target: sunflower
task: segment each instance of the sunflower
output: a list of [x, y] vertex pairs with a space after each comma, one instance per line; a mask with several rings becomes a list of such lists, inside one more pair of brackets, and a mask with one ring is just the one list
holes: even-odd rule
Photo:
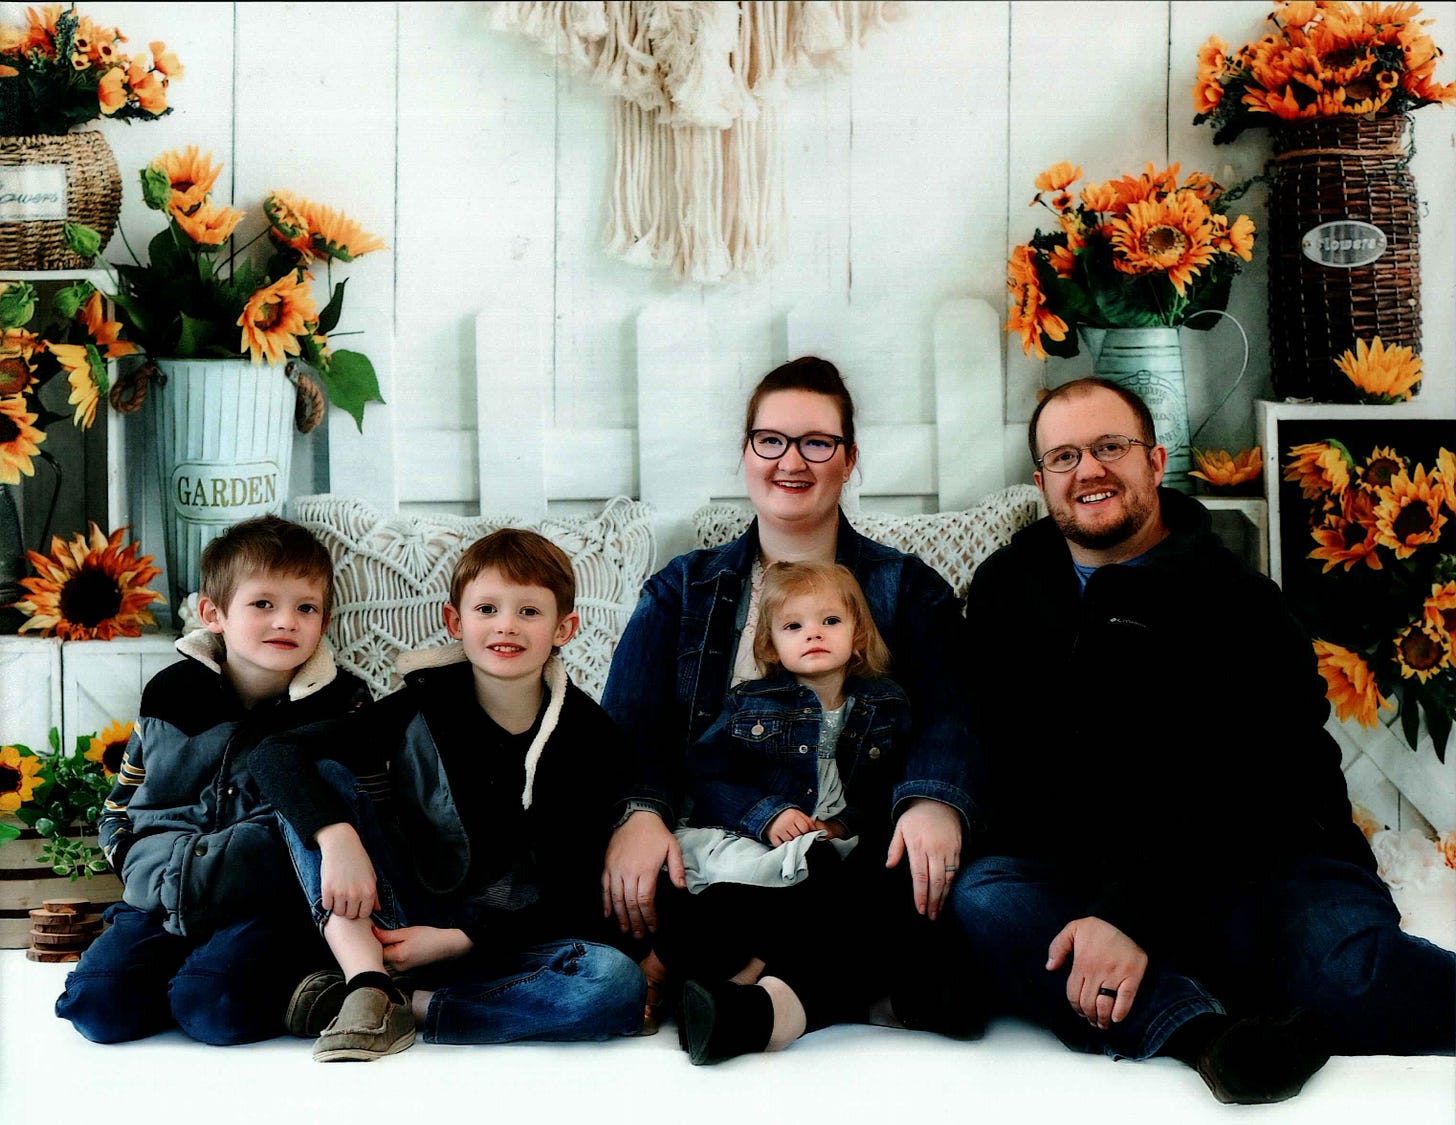
[[302, 212], [303, 203], [290, 193], [274, 190], [265, 199], [263, 209], [270, 225], [270, 234], [276, 241], [288, 246], [308, 258], [312, 258], [312, 242], [307, 219]]
[[121, 321], [108, 321], [104, 319], [103, 303], [101, 293], [95, 290], [78, 311], [77, 317], [98, 349], [107, 360], [135, 354], [138, 350], [137, 344], [119, 339], [122, 326]]
[[14, 604], [29, 617], [18, 632], [34, 631], [64, 640], [111, 639], [117, 636], [139, 636], [141, 626], [155, 622], [147, 607], [151, 602], [165, 600], [145, 585], [160, 574], [149, 555], [138, 557], [139, 544], [120, 546], [125, 529], [117, 529], [107, 538], [93, 521], [88, 538], [79, 532], [69, 544], [53, 537], [50, 558], [33, 551], [26, 553], [37, 574], [20, 582], [30, 595]]
[[1262, 447], [1256, 446], [1232, 456], [1225, 450], [1191, 450], [1192, 456], [1199, 467], [1189, 475], [1197, 477], [1216, 487], [1230, 488], [1258, 480], [1263, 474]]
[[1444, 497], [1434, 476], [1428, 476], [1422, 465], [1417, 465], [1413, 476], [1402, 470], [1393, 477], [1388, 488], [1382, 490], [1375, 511], [1377, 531], [1381, 544], [1393, 550], [1398, 558], [1407, 558], [1421, 546], [1437, 542], [1447, 519], [1442, 509]]
[[40, 341], [36, 335], [22, 328], [6, 328], [0, 335], [0, 396], [20, 395], [29, 390], [34, 382], [34, 356], [40, 347]]
[[219, 246], [229, 238], [238, 224], [244, 216], [244, 212], [228, 207], [220, 207], [207, 200], [189, 211], [182, 209], [174, 202], [171, 208], [172, 218], [186, 235], [193, 241], [204, 246]]
[[1441, 490], [1444, 494], [1446, 506], [1450, 509], [1452, 513], [1456, 515], [1456, 455], [1446, 448], [1439, 449], [1436, 465], [1436, 472]]
[[90, 738], [88, 750], [84, 754], [85, 759], [100, 764], [106, 777], [111, 777], [119, 772], [122, 756], [130, 740], [134, 727], [134, 723], [113, 721], [99, 735]]
[[1327, 682], [1326, 696], [1334, 706], [1338, 719], [1345, 721], [1353, 717], [1364, 727], [1374, 727], [1378, 721], [1378, 709], [1392, 709], [1395, 704], [1380, 693], [1373, 674], [1364, 660], [1360, 655], [1335, 644], [1317, 639], [1312, 643], [1318, 659], [1318, 670]]
[[1005, 327], [1009, 331], [1016, 331], [1021, 335], [1024, 353], [1030, 355], [1033, 351], [1041, 358], [1048, 358], [1042, 342], [1043, 335], [1057, 341], [1065, 340], [1068, 329], [1066, 322], [1045, 308], [1047, 298], [1041, 288], [1036, 268], [1036, 251], [1032, 246], [1023, 245], [1015, 248], [1008, 262], [1008, 289], [1016, 299]]
[[1395, 661], [1403, 678], [1415, 677], [1424, 683], [1450, 663], [1450, 645], [1447, 637], [1425, 628], [1419, 623], [1413, 623], [1401, 632], [1395, 639]]
[[75, 407], [73, 422], [78, 429], [88, 429], [94, 422], [101, 392], [104, 388], [105, 375], [104, 366], [95, 347], [85, 345], [53, 344], [46, 345], [65, 371], [72, 391], [67, 402]]
[[24, 803], [32, 799], [35, 787], [44, 782], [37, 775], [43, 764], [39, 758], [32, 755], [22, 755], [15, 745], [0, 746], [0, 813], [13, 813]]
[[1358, 339], [1354, 352], [1347, 350], [1335, 360], [1335, 365], [1362, 393], [1362, 401], [1377, 404], [1384, 404], [1407, 400], [1411, 397], [1412, 389], [1423, 377], [1421, 360], [1412, 348], [1399, 345], [1386, 346], [1377, 335], [1368, 343]]
[[1350, 465], [1341, 450], [1326, 442], [1290, 446], [1291, 461], [1287, 465], [1283, 480], [1299, 483], [1305, 500], [1328, 499], [1339, 500], [1350, 483]]
[[1212, 214], [1205, 203], [1194, 196], [1184, 196], [1130, 203], [1124, 216], [1111, 219], [1110, 226], [1115, 268], [1123, 272], [1133, 274], [1165, 273], [1169, 281], [1181, 297], [1194, 275], [1214, 259]]
[[99, 107], [102, 115], [111, 116], [127, 103], [127, 95], [124, 85], [125, 74], [121, 67], [113, 67], [105, 73], [98, 84], [97, 90]]
[[259, 290], [250, 298], [237, 323], [242, 327], [241, 347], [249, 351], [254, 362], [282, 363], [286, 354], [298, 355], [300, 348], [297, 337], [309, 332], [308, 324], [318, 321], [318, 311], [308, 286], [308, 278], [289, 273], [276, 282]]
[[26, 401], [22, 395], [0, 397], [0, 484], [17, 484], [21, 475], [34, 476], [33, 458], [40, 453], [39, 446], [45, 439], [44, 431], [34, 427], [39, 415], [25, 411]]
[[1215, 248], [1220, 252], [1236, 255], [1246, 261], [1252, 261], [1255, 227], [1251, 219], [1246, 215], [1240, 215], [1230, 224], [1226, 215], [1213, 215], [1215, 230]]
[[221, 165], [213, 165], [211, 153], [200, 154], [196, 146], [189, 146], [184, 150], [171, 150], [162, 154], [151, 163], [150, 167], [160, 170], [168, 179], [173, 194], [170, 203], [171, 208], [191, 212], [200, 206], [215, 184], [222, 169]]
[[184, 68], [174, 53], [167, 51], [164, 41], [151, 41], [149, 46], [153, 59], [154, 69], [168, 79], [181, 78], [184, 74]]
[[1383, 564], [1376, 550], [1380, 543], [1373, 523], [1331, 516], [1323, 526], [1312, 529], [1311, 534], [1320, 546], [1309, 553], [1308, 558], [1325, 563], [1321, 573], [1325, 573], [1342, 564], [1347, 572], [1362, 561], [1372, 570], [1383, 570]]
[[1043, 202], [1043, 196], [1048, 193], [1057, 193], [1051, 205], [1055, 211], [1064, 211], [1070, 206], [1071, 198], [1065, 190], [1068, 186], [1081, 178], [1083, 174], [1082, 167], [1063, 161], [1052, 166], [1036, 177], [1035, 182], [1038, 192], [1031, 202], [1031, 206]]
[[385, 243], [376, 236], [367, 232], [356, 222], [340, 211], [304, 200], [303, 207], [310, 226], [312, 249], [316, 255], [348, 263], [366, 253], [385, 248]]
[[1222, 80], [1226, 72], [1228, 43], [1218, 36], [1212, 36], [1198, 51], [1198, 70], [1193, 92], [1193, 97], [1196, 113], [1203, 114], [1214, 112], [1221, 101], [1223, 92]]
[[1422, 614], [1425, 624], [1444, 634], [1449, 640], [1456, 639], [1456, 581], [1448, 581], [1444, 583], [1433, 583], [1431, 594], [1423, 603]]
[[1364, 466], [1359, 469], [1355, 481], [1363, 490], [1376, 491], [1388, 487], [1396, 474], [1408, 470], [1408, 463], [1391, 447], [1376, 447], [1366, 460]]

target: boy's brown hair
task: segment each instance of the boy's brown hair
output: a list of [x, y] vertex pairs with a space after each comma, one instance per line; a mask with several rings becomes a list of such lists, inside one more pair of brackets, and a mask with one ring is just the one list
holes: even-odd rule
[[563, 550], [537, 532], [514, 528], [502, 528], [478, 540], [469, 547], [456, 563], [451, 577], [450, 602], [458, 610], [464, 610], [461, 601], [466, 586], [487, 569], [498, 569], [510, 582], [520, 585], [536, 585], [548, 589], [555, 598], [558, 616], [562, 618], [574, 610], [576, 584], [570, 560]]
[[852, 656], [845, 673], [863, 678], [884, 676], [890, 667], [890, 652], [878, 630], [863, 592], [853, 573], [841, 564], [779, 562], [768, 568], [760, 598], [758, 625], [754, 637], [753, 654], [768, 675], [781, 665], [772, 643], [774, 621], [788, 597], [826, 592], [839, 596], [853, 621]]
[[225, 612], [229, 610], [231, 600], [240, 584], [251, 575], [263, 572], [320, 580], [323, 586], [322, 612], [326, 622], [330, 618], [333, 599], [333, 562], [326, 547], [306, 528], [273, 514], [238, 522], [206, 545], [200, 557], [200, 593]]

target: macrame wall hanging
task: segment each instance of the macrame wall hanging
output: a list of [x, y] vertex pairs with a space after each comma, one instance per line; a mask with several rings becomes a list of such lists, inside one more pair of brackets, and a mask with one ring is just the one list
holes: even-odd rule
[[634, 264], [670, 268], [675, 280], [705, 283], [758, 275], [770, 265], [780, 241], [784, 218], [783, 151], [777, 114], [788, 84], [831, 66], [846, 68], [850, 52], [873, 30], [900, 16], [900, 3], [805, 0], [732, 3], [650, 0], [646, 2], [501, 2], [495, 7], [494, 26], [526, 36], [613, 95], [614, 167], [604, 240], [608, 251]]

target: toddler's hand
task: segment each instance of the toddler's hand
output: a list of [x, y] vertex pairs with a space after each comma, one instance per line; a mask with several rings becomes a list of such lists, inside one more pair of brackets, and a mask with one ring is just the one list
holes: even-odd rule
[[827, 820], [814, 820], [813, 824], [816, 829], [825, 832], [828, 839], [844, 839], [847, 835], [847, 829], [843, 822], [834, 818]]
[[314, 836], [321, 852], [321, 903], [324, 909], [343, 918], [356, 919], [365, 917], [378, 907], [375, 873], [369, 857], [352, 825], [340, 822], [321, 828]]
[[473, 941], [461, 930], [422, 926], [413, 926], [389, 931], [372, 925], [372, 932], [381, 945], [385, 968], [403, 972], [431, 963], [463, 956], [473, 948]]
[[767, 839], [770, 844], [778, 846], [804, 834], [816, 831], [820, 825], [809, 816], [797, 808], [789, 808], [778, 814], [770, 824], [767, 831]]

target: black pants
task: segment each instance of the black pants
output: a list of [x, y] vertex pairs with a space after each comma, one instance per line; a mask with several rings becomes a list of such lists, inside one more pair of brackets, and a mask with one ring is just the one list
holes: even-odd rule
[[810, 1031], [836, 1023], [862, 1021], [873, 1003], [890, 993], [901, 1011], [900, 994], [938, 987], [932, 977], [945, 963], [931, 948], [948, 929], [941, 923], [930, 923], [915, 912], [905, 864], [886, 872], [881, 849], [862, 844], [843, 860], [828, 843], [819, 842], [808, 851], [808, 877], [791, 886], [767, 888], [728, 883], [713, 884], [696, 895], [676, 888], [664, 875], [657, 892], [659, 924], [653, 950], [675, 976], [711, 984], [726, 980], [756, 957], [765, 963], [764, 975], [782, 979], [802, 1001]]

